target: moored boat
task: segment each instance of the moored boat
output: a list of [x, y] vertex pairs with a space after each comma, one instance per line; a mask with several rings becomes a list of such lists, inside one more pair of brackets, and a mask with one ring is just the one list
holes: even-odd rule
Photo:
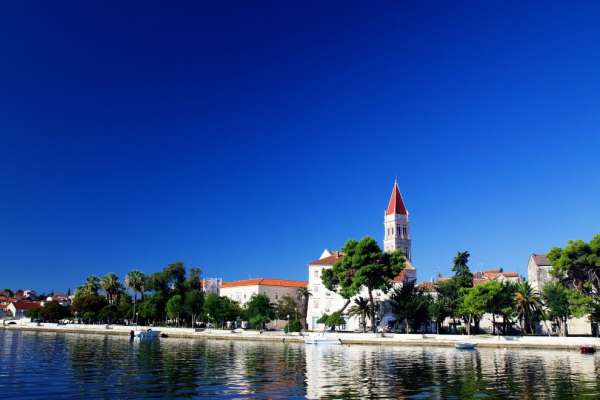
[[141, 341], [144, 340], [150, 340], [159, 338], [160, 335], [158, 331], [154, 331], [150, 328], [144, 331], [139, 331], [135, 333], [135, 338]]
[[583, 354], [592, 354], [596, 352], [596, 348], [594, 346], [590, 345], [583, 345], [581, 346], [580, 347], [580, 352]]
[[457, 342], [455, 345], [456, 350], [457, 349], [464, 350], [472, 350], [476, 348], [477, 344], [472, 342]]
[[336, 337], [323, 335], [309, 335], [304, 337], [304, 340], [305, 344], [326, 344], [337, 345], [342, 344], [342, 343], [341, 339]]

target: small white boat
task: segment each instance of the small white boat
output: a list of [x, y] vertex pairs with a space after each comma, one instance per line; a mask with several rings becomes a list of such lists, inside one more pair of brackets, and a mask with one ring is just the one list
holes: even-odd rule
[[475, 349], [477, 345], [476, 343], [468, 342], [458, 342], [455, 344], [455, 348], [457, 349], [464, 350], [471, 350]]
[[144, 340], [151, 340], [159, 338], [159, 332], [155, 331], [151, 329], [146, 329], [148, 330], [136, 332], [135, 334], [135, 338], [141, 341]]
[[305, 344], [325, 344], [338, 345], [342, 344], [342, 342], [340, 338], [335, 337], [331, 336], [319, 335], [308, 335], [310, 336], [305, 336], [304, 339]]

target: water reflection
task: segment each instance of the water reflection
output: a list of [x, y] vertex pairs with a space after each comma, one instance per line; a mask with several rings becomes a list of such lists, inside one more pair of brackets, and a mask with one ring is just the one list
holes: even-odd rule
[[579, 354], [575, 352], [484, 349], [463, 352], [448, 348], [351, 346], [306, 346], [302, 344], [260, 343], [240, 341], [185, 340], [169, 339], [146, 343], [130, 343], [127, 337], [30, 332], [0, 331], [0, 391], [5, 398], [140, 398], [144, 397], [273, 398], [475, 398], [561, 398], [600, 397], [598, 376], [599, 356]]

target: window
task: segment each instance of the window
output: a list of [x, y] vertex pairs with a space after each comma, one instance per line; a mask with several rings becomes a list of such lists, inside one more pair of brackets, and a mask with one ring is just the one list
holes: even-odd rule
[[314, 276], [315, 278], [319, 278], [319, 271], [320, 270], [316, 269], [314, 271]]
[[319, 308], [319, 304], [318, 300], [314, 300], [313, 303], [314, 308], [317, 309]]
[[319, 285], [314, 285], [313, 288], [313, 293], [316, 293], [314, 294], [318, 293]]

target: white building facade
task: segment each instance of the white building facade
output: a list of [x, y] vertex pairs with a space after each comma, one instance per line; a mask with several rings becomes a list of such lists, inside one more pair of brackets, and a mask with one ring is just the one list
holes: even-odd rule
[[300, 305], [301, 300], [297, 290], [307, 287], [307, 281], [301, 281], [265, 278], [255, 278], [229, 282], [223, 282], [220, 289], [220, 295], [226, 297], [243, 305], [249, 301], [253, 295], [263, 294], [267, 296], [272, 303], [277, 303], [284, 296], [289, 296]]
[[[395, 280], [395, 284], [400, 285], [405, 282], [416, 282], [416, 271], [411, 262], [412, 256], [409, 221], [409, 214], [406, 208], [397, 183], [395, 182], [384, 217], [384, 252], [392, 252], [400, 248], [407, 257], [407, 263], [405, 268]], [[307, 324], [309, 330], [321, 330], [325, 328], [323, 324], [317, 322], [323, 314], [329, 314], [343, 308], [346, 303], [345, 299], [338, 294], [326, 289], [321, 280], [321, 274], [324, 269], [330, 268], [344, 256], [341, 252], [325, 249], [319, 259], [310, 262], [308, 266], [309, 279], [308, 288], [311, 294], [308, 305], [307, 314]], [[394, 319], [387, 301], [390, 295], [377, 291], [373, 292], [375, 302], [381, 305], [379, 315], [379, 326], [386, 326], [387, 322]], [[346, 322], [344, 329], [351, 331], [361, 329], [359, 318], [343, 315]], [[367, 298], [368, 294], [365, 288], [360, 296]], [[345, 310], [352, 306], [351, 303]]]

